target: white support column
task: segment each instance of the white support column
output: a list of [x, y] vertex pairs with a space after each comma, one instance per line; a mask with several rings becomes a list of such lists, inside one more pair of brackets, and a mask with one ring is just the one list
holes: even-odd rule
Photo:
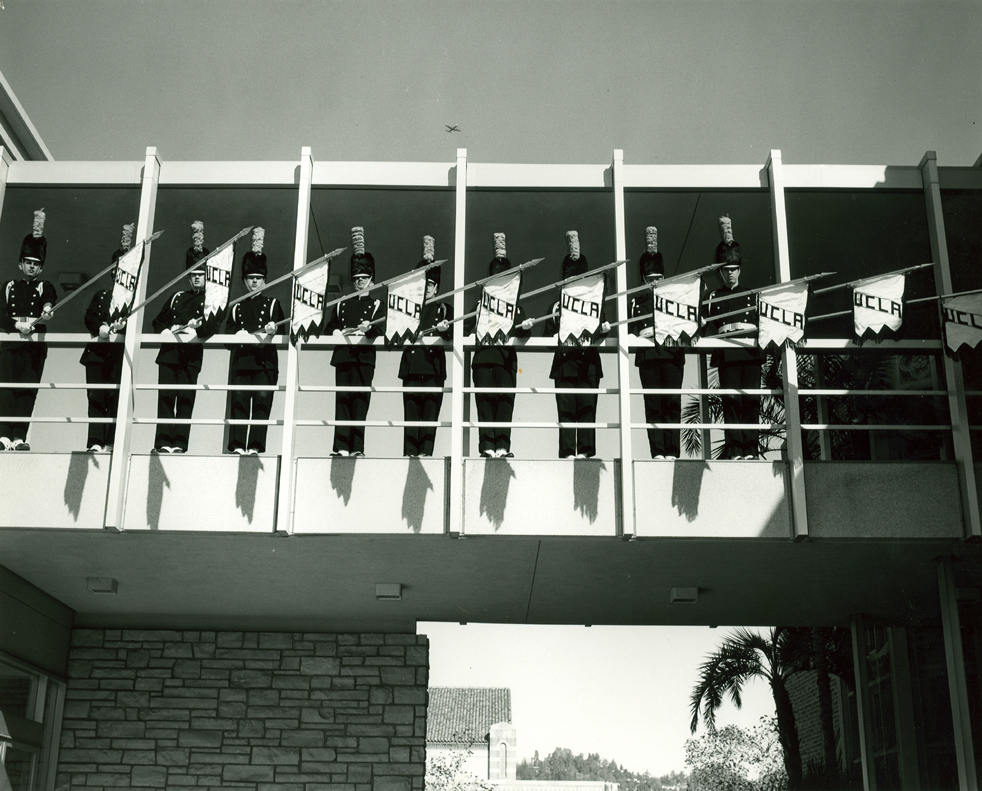
[[0, 145], [0, 217], [2, 217], [2, 211], [9, 172], [10, 167], [13, 161], [10, 152], [5, 148]]
[[963, 791], [978, 791], [979, 785], [974, 753], [974, 747], [968, 689], [957, 600], [957, 592], [950, 560], [943, 559], [938, 562], [938, 577], [947, 673], [952, 714], [959, 787]]
[[864, 620], [860, 615], [852, 618], [851, 627], [856, 695], [857, 713], [859, 724], [859, 739], [864, 791], [877, 791], [877, 786], [873, 756], [873, 746], [872, 717], [867, 656], [868, 652]]
[[[122, 364], [114, 443], [111, 461], [105, 519], [105, 528], [117, 531], [122, 530], [133, 430], [132, 420], [135, 406], [134, 369], [140, 346], [143, 317], [142, 313], [133, 321], [127, 322], [123, 341], [124, 351]], [[142, 177], [140, 205], [135, 239], [141, 242], [153, 234], [157, 192], [160, 176], [160, 161], [156, 147], [147, 147]], [[141, 304], [146, 296], [152, 250], [152, 243], [146, 247], [134, 299], [135, 306]]]
[[[628, 324], [622, 323], [617, 326], [617, 351], [619, 438], [621, 473], [620, 489], [621, 535], [625, 538], [632, 538], [635, 534], [633, 464], [630, 385], [631, 363], [628, 346]], [[623, 149], [615, 149], [613, 153], [612, 178], [615, 218], [615, 260], [626, 260], [626, 244], [623, 165]], [[625, 265], [616, 268], [616, 289], [620, 294], [617, 299], [617, 309], [618, 321], [628, 317], [627, 297], [624, 293], [627, 289], [627, 274]]]
[[[451, 382], [451, 450], [449, 470], [449, 487], [447, 529], [450, 535], [464, 536], [463, 513], [464, 506], [463, 497], [464, 431], [463, 426], [464, 401], [467, 396], [463, 391], [465, 357], [463, 343], [463, 321], [453, 323]], [[455, 183], [455, 231], [454, 260], [454, 289], [461, 289], [465, 284], [467, 149], [459, 147], [456, 154]], [[458, 291], [454, 296], [453, 310], [456, 317], [465, 314], [464, 291]]]
[[[978, 487], [975, 474], [963, 373], [961, 364], [942, 354], [948, 390], [948, 400], [951, 419], [954, 454], [959, 473], [966, 538], [982, 538], [982, 516], [980, 512]], [[935, 151], [927, 151], [921, 161], [920, 166], [925, 195], [928, 226], [937, 294], [949, 294], [954, 292], [951, 276], [936, 157]]]
[[[297, 344], [287, 343], [287, 362], [284, 381], [285, 391], [277, 512], [275, 531], [280, 534], [293, 535], [292, 521], [294, 509], [294, 485], [296, 464], [294, 455], [296, 432], [295, 420], [299, 379], [299, 356], [303, 340], [298, 339]], [[311, 147], [304, 146], [301, 150], [296, 231], [293, 270], [298, 270], [306, 264], [310, 209], [313, 160]], [[293, 328], [288, 326], [287, 333]]]
[[[801, 422], [798, 388], [797, 351], [786, 345], [780, 353], [783, 372], [787, 454], [789, 463], [792, 534], [797, 541], [808, 537], [808, 531], [804, 471], [804, 451], [800, 426]], [[781, 155], [781, 150], [771, 150], [766, 166], [770, 190], [774, 252], [777, 280], [784, 283], [791, 280], [787, 222]]]

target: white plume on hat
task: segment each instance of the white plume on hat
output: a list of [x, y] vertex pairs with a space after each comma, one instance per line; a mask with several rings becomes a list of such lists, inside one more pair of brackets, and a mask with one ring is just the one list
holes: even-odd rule
[[252, 237], [252, 252], [258, 255], [262, 253], [264, 244], [265, 231], [266, 230], [260, 227], [253, 228]]
[[734, 240], [731, 220], [728, 215], [724, 215], [719, 218], [719, 227], [721, 239], [724, 243], [728, 245], [732, 244]]
[[132, 246], [132, 238], [135, 228], [135, 223], [130, 223], [128, 224], [124, 224], [122, 228], [121, 249], [128, 252]]
[[192, 233], [192, 246], [195, 252], [202, 252], [204, 245], [204, 225], [202, 221], [198, 220], [191, 223]]
[[432, 263], [435, 259], [435, 241], [433, 237], [428, 235], [424, 235], [422, 241], [422, 259]]
[[656, 226], [648, 226], [645, 231], [646, 247], [646, 252], [653, 254], [658, 253], [657, 242], [658, 235]]
[[41, 238], [43, 235], [44, 226], [46, 215], [43, 208], [34, 212], [34, 215], [32, 229], [32, 236], [35, 238]]
[[569, 255], [570, 260], [576, 260], [580, 258], [580, 245], [577, 231], [571, 230], [566, 233]]
[[354, 255], [365, 255], [365, 245], [364, 228], [359, 226], [351, 228], [351, 237]]
[[500, 232], [495, 232], [493, 236], [494, 252], [495, 258], [506, 258], [506, 238], [504, 233]]

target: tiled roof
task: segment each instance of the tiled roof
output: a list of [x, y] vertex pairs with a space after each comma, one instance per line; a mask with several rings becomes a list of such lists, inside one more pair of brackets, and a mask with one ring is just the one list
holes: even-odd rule
[[511, 722], [511, 709], [510, 688], [465, 688], [444, 687], [429, 689], [429, 702], [427, 712], [427, 743], [473, 743], [486, 740], [491, 726], [499, 722]]

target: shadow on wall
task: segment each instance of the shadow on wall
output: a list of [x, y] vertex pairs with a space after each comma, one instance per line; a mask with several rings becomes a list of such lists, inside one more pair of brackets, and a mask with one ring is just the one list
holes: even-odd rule
[[264, 469], [261, 457], [257, 456], [240, 456], [238, 462], [235, 495], [235, 502], [236, 506], [247, 520], [252, 525], [254, 514], [258, 479], [260, 471]]
[[357, 459], [336, 457], [331, 459], [330, 484], [335, 493], [342, 499], [345, 506], [350, 502]]
[[700, 496], [704, 474], [709, 468], [709, 464], [705, 462], [694, 462], [674, 463], [672, 494], [672, 504], [677, 510], [680, 516], [685, 517], [688, 522], [692, 522], [697, 518]]
[[512, 466], [507, 460], [499, 458], [486, 461], [484, 465], [484, 475], [480, 497], [479, 514], [486, 517], [496, 531], [500, 528], [503, 522], [511, 480], [517, 477]]
[[72, 452], [71, 456], [63, 494], [64, 502], [74, 521], [78, 521], [84, 494], [85, 486], [90, 466], [99, 469], [99, 456], [86, 452]]
[[170, 481], [167, 477], [160, 458], [158, 454], [154, 453], [149, 456], [147, 497], [146, 512], [147, 524], [150, 530], [158, 530], [160, 521], [164, 489], [170, 489]]
[[599, 511], [599, 494], [601, 473], [608, 471], [606, 465], [603, 461], [595, 460], [582, 460], [578, 459], [573, 461], [573, 477], [574, 509], [587, 518], [592, 525], [596, 521]]
[[420, 533], [422, 528], [427, 493], [434, 490], [434, 485], [418, 458], [413, 457], [408, 460], [408, 466], [402, 501], [401, 516], [414, 533]]

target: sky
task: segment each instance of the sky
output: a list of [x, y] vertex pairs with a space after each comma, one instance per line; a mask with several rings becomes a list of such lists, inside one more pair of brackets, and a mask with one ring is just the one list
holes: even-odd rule
[[[0, 12], [0, 69], [56, 160], [142, 160], [146, 146], [155, 145], [164, 160], [297, 160], [301, 146], [312, 146], [315, 160], [453, 161], [457, 147], [467, 148], [469, 162], [606, 163], [618, 147], [629, 164], [763, 164], [770, 149], [781, 149], [785, 163], [917, 164], [926, 150], [937, 150], [939, 165], [971, 166], [982, 152], [982, 1], [828, 0], [534, 0], [3, 0]], [[560, 746], [616, 760], [631, 769], [661, 774], [683, 767], [682, 746], [688, 735], [688, 699], [699, 664], [725, 636], [726, 628], [527, 627], [430, 625], [432, 686], [510, 686], [522, 758]], [[751, 725], [773, 708], [767, 689], [754, 689], [739, 716], [725, 709], [719, 721]]]
[[[689, 696], [697, 680], [699, 666], [732, 630], [720, 627], [530, 626], [424, 623], [417, 630], [430, 638], [430, 686], [506, 687], [510, 689], [519, 761], [531, 758], [537, 749], [542, 759], [558, 747], [568, 748], [575, 754], [597, 753], [606, 760], [615, 760], [629, 770], [659, 776], [684, 769], [684, 742], [691, 737]], [[746, 728], [757, 724], [761, 716], [774, 716], [773, 699], [765, 682], [754, 682], [746, 688], [741, 709], [737, 709], [727, 700], [717, 718], [718, 728], [732, 723]], [[700, 722], [698, 734], [706, 732]]]
[[901, 0], [679, 0], [403, 0], [4, 0], [0, 18], [0, 68], [56, 159], [141, 160], [146, 146], [156, 145], [165, 160], [296, 160], [301, 146], [310, 145], [317, 160], [453, 161], [457, 147], [467, 148], [471, 162], [605, 163], [621, 147], [628, 163], [763, 163], [773, 147], [790, 163], [917, 164], [926, 149], [937, 150], [941, 165], [971, 165], [982, 152], [982, 87], [982, 3], [972, 0], [905, 2]]

